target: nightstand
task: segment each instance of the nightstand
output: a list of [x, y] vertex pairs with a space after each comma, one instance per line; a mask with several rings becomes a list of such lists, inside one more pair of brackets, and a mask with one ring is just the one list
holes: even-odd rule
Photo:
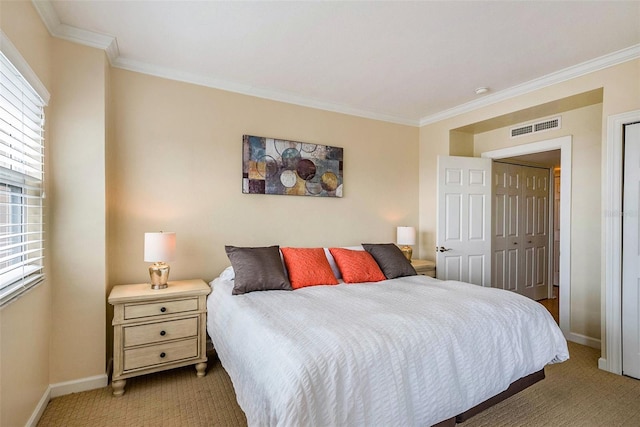
[[424, 275], [436, 278], [435, 261], [416, 259], [411, 259], [411, 263], [414, 268], [419, 275]]
[[114, 361], [112, 381], [113, 396], [123, 396], [126, 378], [194, 364], [198, 378], [205, 376], [207, 364], [206, 347], [206, 296], [212, 289], [201, 279], [169, 282], [166, 289], [153, 290], [149, 283], [114, 286], [107, 301], [114, 306], [113, 326], [114, 330]]

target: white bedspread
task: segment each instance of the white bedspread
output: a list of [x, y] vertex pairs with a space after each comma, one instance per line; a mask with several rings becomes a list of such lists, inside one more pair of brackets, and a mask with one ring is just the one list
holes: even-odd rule
[[425, 276], [414, 276], [375, 283], [309, 287], [293, 291], [270, 291], [231, 296], [233, 282], [217, 279], [212, 282], [213, 290], [208, 299], [208, 330], [222, 364], [232, 379], [239, 404], [246, 414], [250, 426], [428, 426], [461, 413], [507, 388], [509, 384], [552, 363], [569, 359], [566, 341], [548, 311], [540, 304], [511, 292], [456, 282], [435, 280]]

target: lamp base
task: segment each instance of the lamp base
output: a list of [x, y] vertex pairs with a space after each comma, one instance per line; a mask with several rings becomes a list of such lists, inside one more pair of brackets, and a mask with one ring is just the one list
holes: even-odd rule
[[412, 257], [412, 248], [409, 246], [404, 246], [400, 248], [405, 257], [410, 261], [411, 261]]
[[157, 290], [167, 288], [168, 284], [167, 285], [170, 270], [170, 266], [163, 262], [156, 262], [149, 266], [149, 271], [151, 282], [151, 289]]

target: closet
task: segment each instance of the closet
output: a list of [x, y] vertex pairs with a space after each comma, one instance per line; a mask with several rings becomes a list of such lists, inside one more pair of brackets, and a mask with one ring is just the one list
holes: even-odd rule
[[550, 234], [549, 223], [550, 169], [512, 164], [495, 161], [492, 168], [493, 178], [492, 206], [493, 218], [492, 257], [492, 283], [494, 287], [511, 290], [536, 300], [547, 298], [549, 280]]

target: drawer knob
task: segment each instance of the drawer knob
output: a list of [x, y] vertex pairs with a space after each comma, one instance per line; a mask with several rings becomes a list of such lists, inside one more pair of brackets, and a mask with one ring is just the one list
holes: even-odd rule
[[163, 351], [160, 355], [161, 358], [164, 358], [166, 355], [165, 351], [164, 353]]
[[161, 306], [160, 311], [164, 313], [165, 311], [166, 313], [166, 307], [162, 307]]
[[160, 330], [160, 335], [163, 336], [167, 335], [166, 334], [166, 331], [162, 330], [161, 332]]

